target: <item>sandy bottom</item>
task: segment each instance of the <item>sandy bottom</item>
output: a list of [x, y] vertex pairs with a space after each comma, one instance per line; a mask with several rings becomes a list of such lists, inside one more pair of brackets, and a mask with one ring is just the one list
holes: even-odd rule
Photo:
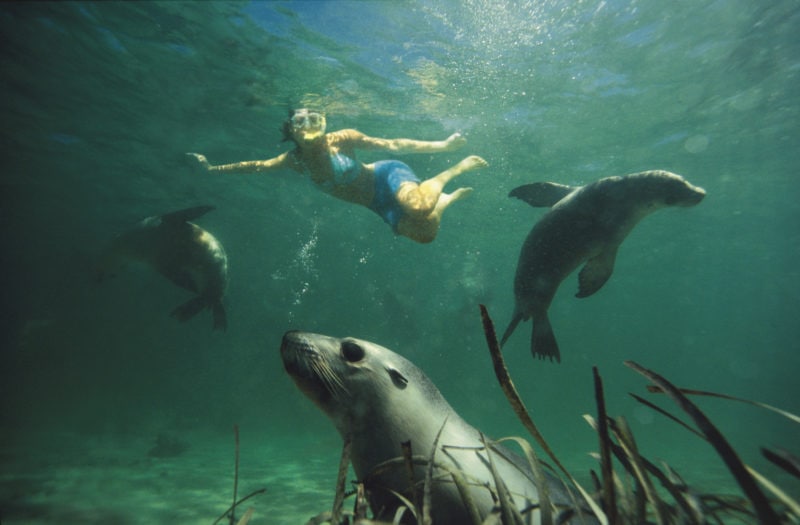
[[[5, 446], [0, 449], [0, 521], [3, 525], [76, 524], [154, 525], [163, 524], [212, 524], [231, 506], [234, 474], [234, 436], [191, 435], [181, 436], [190, 443], [190, 449], [175, 457], [158, 458], [147, 455], [154, 444], [154, 439], [88, 438], [71, 435], [43, 440], [26, 440], [23, 445]], [[340, 452], [338, 439], [319, 442], [312, 437], [305, 440], [266, 443], [250, 439], [241, 442], [238, 494], [240, 498], [260, 489], [267, 491], [243, 503], [236, 512], [238, 517], [251, 507], [255, 510], [250, 524], [301, 525], [331, 507]], [[681, 471], [686, 480], [704, 492], [739, 493], [730, 475], [722, 464], [712, 457], [707, 465], [695, 463]], [[345, 508], [352, 508], [350, 499]]]
[[[66, 436], [56, 447], [6, 447], [1, 451], [2, 465], [0, 469], [0, 521], [3, 525], [76, 524], [154, 525], [161, 524], [211, 524], [229, 508], [233, 499], [234, 455], [233, 436], [228, 440], [195, 436], [189, 449], [177, 457], [159, 458], [147, 456], [154, 440], [96, 440]], [[267, 491], [244, 502], [237, 512], [238, 517], [251, 507], [255, 508], [251, 524], [301, 525], [330, 507], [334, 490], [339, 451], [332, 448], [330, 452], [315, 450], [313, 455], [303, 453], [299, 446], [293, 448], [241, 442], [241, 451], [238, 493], [240, 498], [264, 487]]]

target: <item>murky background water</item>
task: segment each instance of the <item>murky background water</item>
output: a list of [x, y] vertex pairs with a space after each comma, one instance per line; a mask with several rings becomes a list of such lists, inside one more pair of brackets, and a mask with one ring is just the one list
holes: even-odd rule
[[[517, 185], [543, 180], [579, 185], [599, 178], [657, 168], [675, 171], [708, 191], [708, 197], [696, 208], [663, 210], [643, 221], [622, 245], [612, 279], [593, 297], [575, 300], [576, 276], [565, 280], [549, 312], [564, 357], [560, 365], [530, 359], [527, 323], [504, 348], [512, 373], [540, 428], [564, 461], [582, 475], [595, 465], [585, 454], [597, 445], [581, 414], [594, 412], [590, 367], [600, 367], [610, 411], [628, 418], [644, 452], [680, 467], [687, 478], [725, 488], [732, 484], [709, 446], [627, 397], [627, 391], [643, 392], [645, 381], [621, 364], [632, 358], [682, 386], [729, 393], [799, 412], [800, 224], [799, 134], [800, 12], [795, 1], [620, 2], [610, 1], [0, 3], [2, 275], [2, 514], [9, 523], [160, 523], [213, 521], [230, 500], [234, 423], [243, 433], [243, 482], [274, 495], [254, 502], [261, 524], [271, 512], [294, 524], [327, 507], [338, 461], [339, 439], [330, 423], [299, 392], [284, 373], [277, 350], [283, 333], [291, 328], [372, 340], [403, 354], [424, 369], [463, 416], [492, 435], [523, 435], [493, 376], [476, 305], [485, 303], [501, 331], [513, 312], [512, 278], [521, 243], [542, 212], [506, 196]], [[431, 176], [470, 153], [485, 157], [492, 166], [458, 179], [476, 192], [447, 211], [438, 240], [425, 246], [398, 237], [370, 211], [334, 200], [294, 173], [244, 176], [197, 175], [185, 162], [184, 151], [202, 151], [212, 163], [269, 158], [287, 150], [278, 130], [288, 108], [301, 105], [325, 107], [329, 130], [353, 127], [373, 136], [439, 140], [458, 130], [470, 141], [459, 153], [403, 156], [421, 177]], [[92, 263], [112, 238], [145, 217], [201, 204], [217, 207], [197, 222], [223, 242], [230, 259], [227, 333], [212, 332], [208, 312], [182, 325], [167, 314], [190, 296], [147, 268], [132, 267], [100, 286], [92, 280]], [[700, 402], [748, 462], [770, 475], [777, 472], [758, 455], [762, 445], [797, 449], [797, 427], [764, 410], [719, 400]], [[163, 464], [146, 456], [157, 433], [177, 435], [192, 445], [186, 454]], [[135, 486], [121, 482], [136, 471], [146, 480]], [[366, 151], [359, 158], [371, 162], [391, 155]]]

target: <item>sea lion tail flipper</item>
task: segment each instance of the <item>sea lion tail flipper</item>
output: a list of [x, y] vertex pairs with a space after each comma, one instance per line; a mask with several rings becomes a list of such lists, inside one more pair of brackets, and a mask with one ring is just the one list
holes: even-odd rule
[[192, 299], [174, 309], [170, 315], [176, 318], [181, 322], [186, 322], [209, 305], [204, 297], [196, 297]]
[[579, 290], [575, 297], [581, 298], [590, 296], [599, 290], [609, 279], [613, 272], [618, 246], [618, 245], [608, 247], [595, 257], [589, 259], [579, 274]]
[[212, 304], [213, 324], [213, 329], [218, 330], [227, 331], [227, 318], [226, 313], [222, 304], [221, 300], [217, 300]]
[[500, 342], [500, 346], [502, 347], [510, 336], [511, 336], [519, 322], [521, 321], [523, 317], [521, 313], [515, 312], [515, 313], [507, 328], [504, 333]]
[[531, 351], [534, 358], [547, 358], [554, 359], [560, 363], [560, 351], [556, 340], [546, 311], [533, 319], [533, 324], [531, 338]]
[[575, 187], [549, 182], [538, 182], [520, 186], [514, 189], [509, 193], [509, 197], [514, 197], [524, 201], [534, 207], [551, 207], [576, 189]]
[[182, 223], [189, 222], [198, 218], [210, 211], [215, 209], [215, 206], [205, 205], [190, 208], [162, 215], [161, 219], [163, 223]]

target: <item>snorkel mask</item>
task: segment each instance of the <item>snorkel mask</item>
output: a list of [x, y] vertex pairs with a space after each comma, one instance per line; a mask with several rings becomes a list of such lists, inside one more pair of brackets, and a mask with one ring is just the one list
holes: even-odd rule
[[302, 108], [295, 111], [290, 119], [293, 134], [299, 139], [305, 142], [311, 142], [321, 137], [325, 134], [326, 124], [325, 116], [321, 113]]

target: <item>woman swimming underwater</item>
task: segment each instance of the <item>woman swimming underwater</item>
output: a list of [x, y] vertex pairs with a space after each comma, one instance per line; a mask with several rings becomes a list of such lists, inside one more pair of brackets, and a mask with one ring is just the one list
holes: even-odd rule
[[291, 111], [282, 128], [284, 139], [294, 141], [296, 148], [270, 159], [241, 162], [212, 166], [202, 154], [187, 153], [209, 172], [254, 173], [287, 168], [306, 175], [324, 191], [340, 199], [365, 206], [379, 215], [399, 234], [421, 243], [429, 243], [436, 237], [444, 210], [452, 203], [468, 195], [472, 188], [459, 188], [451, 193], [444, 193], [443, 188], [449, 181], [465, 172], [487, 166], [486, 161], [475, 155], [466, 157], [457, 164], [429, 179], [421, 181], [406, 164], [397, 160], [384, 160], [369, 164], [362, 163], [355, 158], [355, 149], [382, 150], [398, 153], [433, 153], [453, 151], [463, 146], [467, 140], [457, 133], [442, 141], [422, 141], [402, 138], [390, 139], [370, 137], [354, 129], [348, 129], [326, 133], [326, 120], [324, 114], [304, 108]]

